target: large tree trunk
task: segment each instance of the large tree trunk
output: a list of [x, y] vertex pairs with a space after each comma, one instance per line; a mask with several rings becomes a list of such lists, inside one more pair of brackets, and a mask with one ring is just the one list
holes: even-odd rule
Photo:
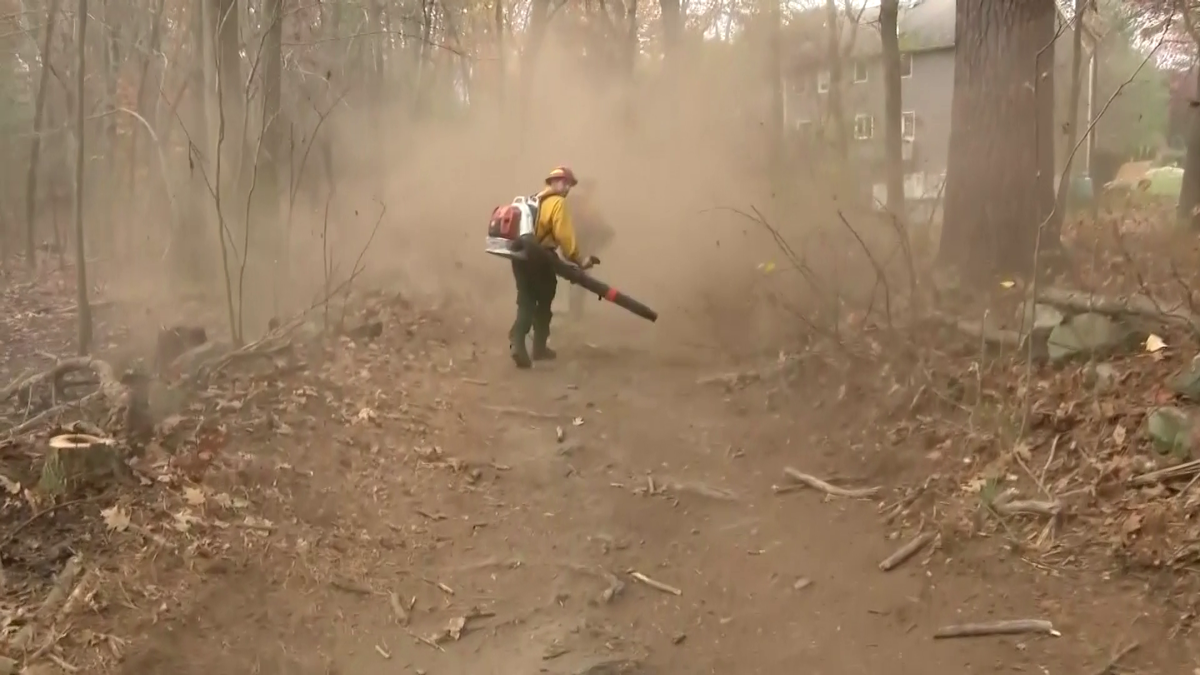
[[[1188, 137], [1186, 157], [1184, 164], [1184, 172], [1178, 205], [1177, 216], [1181, 223], [1187, 223], [1195, 226], [1200, 224], [1200, 107], [1189, 106], [1189, 114], [1192, 118]], [[1197, 80], [1197, 91], [1200, 91], [1200, 66], [1193, 70]]]
[[[997, 2], [993, 0], [958, 0], [954, 88], [943, 228], [939, 256], [941, 263], [956, 267], [972, 280], [982, 281], [996, 274], [1027, 275], [1033, 271], [1037, 229], [1053, 209], [1053, 40], [1055, 32], [1055, 0], [1026, 0], [1022, 2]], [[1050, 45], [1038, 60], [1038, 52]]]
[[902, 96], [898, 31], [899, 0], [882, 0], [880, 7], [880, 24], [884, 85], [884, 121], [885, 173], [887, 192], [887, 210], [902, 223], [906, 220], [905, 208], [903, 156], [902, 149]]
[[40, 57], [41, 61], [41, 69], [35, 103], [30, 160], [27, 176], [25, 213], [26, 221], [26, 248], [27, 263], [30, 268], [36, 268], [36, 227], [37, 205], [37, 183], [41, 149], [41, 136], [50, 71], [48, 60], [50, 56], [52, 40], [62, 0], [51, 0], [48, 12], [47, 24]]
[[78, 352], [81, 356], [89, 354], [92, 337], [92, 318], [88, 296], [89, 292], [86, 269], [84, 214], [85, 136], [85, 119], [86, 34], [88, 19], [88, 0], [79, 0], [77, 18], [77, 60], [75, 109], [75, 124], [76, 156], [74, 178], [74, 225], [76, 241], [77, 299], [77, 340]]

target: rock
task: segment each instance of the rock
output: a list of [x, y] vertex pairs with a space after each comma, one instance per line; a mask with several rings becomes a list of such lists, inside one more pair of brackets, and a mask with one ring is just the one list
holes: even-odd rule
[[1085, 385], [1092, 388], [1098, 392], [1108, 391], [1115, 385], [1118, 375], [1116, 368], [1110, 364], [1106, 363], [1089, 363], [1084, 368], [1083, 373]]
[[1025, 332], [1042, 333], [1048, 333], [1054, 328], [1062, 324], [1066, 319], [1065, 315], [1059, 310], [1051, 305], [1027, 301], [1017, 310], [1017, 318], [1018, 324]]
[[1200, 400], [1200, 360], [1193, 360], [1190, 364], [1170, 379], [1167, 384], [1170, 389], [1180, 396], [1193, 400]]
[[1122, 345], [1129, 335], [1128, 329], [1104, 315], [1097, 313], [1084, 313], [1075, 316], [1052, 329], [1047, 342], [1049, 357], [1052, 362], [1058, 362], [1079, 355], [1090, 355], [1098, 353], [1109, 353]]
[[1170, 454], [1180, 457], [1190, 457], [1193, 444], [1193, 424], [1188, 414], [1181, 409], [1169, 406], [1164, 406], [1153, 410], [1147, 417], [1147, 430], [1154, 444], [1155, 450], [1161, 454]]

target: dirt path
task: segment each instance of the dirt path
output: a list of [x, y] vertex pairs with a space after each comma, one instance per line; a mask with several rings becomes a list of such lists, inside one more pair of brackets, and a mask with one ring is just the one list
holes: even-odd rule
[[[775, 496], [783, 465], [888, 483], [889, 477], [855, 453], [823, 453], [816, 433], [834, 423], [827, 412], [796, 398], [775, 404], [787, 414], [766, 411], [760, 392], [729, 396], [694, 384], [713, 365], [681, 355], [669, 359], [614, 343], [600, 350], [574, 344], [569, 359], [517, 374], [498, 349], [474, 347], [460, 337], [448, 342], [435, 366], [442, 371], [418, 389], [410, 370], [372, 373], [380, 384], [410, 383], [401, 406], [379, 409], [380, 426], [367, 438], [327, 428], [325, 444], [309, 441], [278, 450], [289, 466], [269, 480], [293, 504], [275, 519], [294, 528], [281, 532], [277, 556], [204, 566], [206, 593], [189, 607], [169, 608], [126, 662], [125, 673], [175, 672], [504, 674], [701, 673], [934, 673], [1098, 673], [1121, 643], [1158, 640], [1165, 628], [1157, 616], [1142, 616], [1135, 585], [1103, 587], [1024, 564], [1018, 552], [999, 559], [969, 549], [940, 552], [885, 575], [876, 565], [895, 548], [871, 501], [826, 500], [810, 490]], [[930, 634], [943, 624], [1009, 618], [1052, 618], [1064, 636], [934, 641]], [[1169, 644], [1132, 655], [1129, 662], [1182, 673], [1195, 664], [1189, 647]], [[417, 444], [397, 411], [421, 408], [441, 422], [439, 436]], [[466, 618], [460, 637], [436, 643], [425, 639]], [[677, 596], [632, 580], [632, 570], [682, 591]], [[409, 623], [398, 622], [394, 600], [402, 602]]]

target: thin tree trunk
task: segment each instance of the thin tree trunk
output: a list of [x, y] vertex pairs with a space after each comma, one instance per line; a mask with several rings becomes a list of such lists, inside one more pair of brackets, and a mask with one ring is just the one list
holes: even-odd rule
[[504, 0], [494, 0], [494, 28], [496, 32], [497, 66], [498, 70], [496, 88], [497, 102], [499, 106], [502, 120], [504, 118], [507, 95], [507, 59], [505, 38], [506, 24], [504, 16]]
[[906, 222], [902, 142], [902, 92], [898, 27], [899, 0], [882, 0], [880, 7], [880, 22], [884, 87], [884, 123], [885, 169], [887, 193], [887, 210], [902, 223]]
[[520, 63], [518, 106], [518, 121], [523, 134], [528, 127], [529, 99], [532, 94], [538, 58], [547, 30], [550, 17], [550, 0], [531, 0], [525, 46], [522, 51]]
[[[1180, 222], [1200, 227], [1200, 177], [1200, 107], [1189, 106], [1189, 114], [1192, 118], [1188, 138], [1181, 189], [1177, 212], [1177, 216]], [[1197, 91], [1200, 91], [1200, 67], [1196, 67], [1193, 72], [1197, 78]]]
[[1061, 230], [1068, 206], [1073, 180], [1073, 170], [1074, 159], [1072, 152], [1078, 140], [1079, 104], [1083, 80], [1083, 39], [1084, 27], [1083, 18], [1089, 0], [1074, 0], [1071, 75], [1067, 106], [1066, 136], [1063, 150], [1066, 154], [1061, 176], [1056, 195], [1054, 215], [1043, 233], [1043, 245], [1051, 249], [1057, 249], [1061, 244]]
[[40, 57], [41, 69], [35, 103], [30, 161], [27, 175], [25, 212], [26, 224], [26, 247], [27, 265], [32, 269], [36, 269], [36, 241], [37, 191], [38, 173], [41, 151], [41, 138], [50, 71], [48, 61], [52, 44], [52, 39], [61, 5], [61, 0], [50, 0], [45, 34]]
[[838, 157], [844, 161], [848, 159], [849, 151], [847, 124], [842, 98], [843, 73], [842, 69], [843, 63], [841, 47], [841, 23], [837, 6], [835, 0], [826, 0], [826, 19], [828, 26], [827, 56], [830, 80], [827, 96], [827, 112], [833, 131], [833, 142]]
[[261, 191], [259, 201], [265, 206], [257, 223], [264, 231], [269, 248], [272, 295], [272, 315], [277, 316], [281, 309], [281, 293], [287, 282], [285, 275], [289, 273], [286, 261], [291, 252], [282, 250], [285, 238], [280, 230], [282, 223], [279, 217], [280, 197], [280, 170], [285, 152], [284, 125], [281, 120], [282, 28], [282, 0], [266, 0], [265, 7], [268, 24], [262, 56], [264, 60], [263, 81], [264, 93], [261, 153], [256, 161], [257, 181], [256, 191]]
[[995, 274], [1028, 276], [1033, 270], [1037, 229], [1053, 208], [1053, 143], [1040, 142], [1053, 130], [1053, 46], [1046, 50], [1040, 63], [1037, 54], [1054, 40], [1056, 15], [1054, 0], [1029, 0], [1015, 4], [990, 0], [959, 0], [957, 15], [954, 89], [943, 228], [939, 256], [941, 263], [958, 268], [972, 281], [983, 282]]
[[[152, 23], [149, 44], [149, 54], [144, 54], [136, 101], [137, 111], [149, 124], [151, 128], [157, 131], [157, 117], [151, 112], [153, 107], [148, 96], [151, 91], [157, 91], [157, 74], [156, 55], [160, 51], [162, 25], [165, 6], [165, 0], [158, 0], [151, 19]], [[138, 156], [137, 139], [142, 130], [136, 124], [130, 139], [130, 185], [134, 185], [136, 180], [136, 167], [141, 162]], [[156, 84], [152, 89], [149, 85], [152, 78]]]
[[767, 27], [766, 72], [769, 84], [767, 135], [768, 139], [768, 156], [770, 163], [770, 171], [774, 188], [773, 192], [778, 196], [783, 186], [784, 166], [784, 136], [783, 129], [784, 101], [781, 44], [781, 23], [780, 0], [763, 0], [765, 4], [763, 10], [768, 23]]
[[75, 110], [76, 155], [74, 181], [74, 225], [76, 242], [77, 298], [78, 326], [77, 341], [79, 355], [89, 354], [92, 337], [92, 323], [86, 267], [87, 263], [84, 230], [85, 121], [86, 34], [88, 19], [88, 0], [78, 0], [78, 11], [76, 19], [78, 28], [77, 43], [77, 60]]

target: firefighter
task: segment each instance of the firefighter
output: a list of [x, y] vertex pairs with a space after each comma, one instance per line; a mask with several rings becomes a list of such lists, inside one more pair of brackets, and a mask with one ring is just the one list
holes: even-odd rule
[[[557, 275], [551, 266], [535, 259], [514, 259], [512, 265], [517, 294], [517, 315], [510, 331], [510, 355], [518, 368], [529, 368], [534, 360], [553, 360], [557, 355], [548, 345], [552, 315], [551, 307], [557, 291]], [[536, 222], [533, 234], [535, 242], [553, 252], [557, 249], [571, 263], [583, 269], [589, 268], [597, 261], [592, 257], [584, 258], [581, 254], [565, 198], [578, 181], [569, 167], [557, 167], [549, 172], [545, 180], [546, 187], [537, 195]], [[532, 350], [527, 350], [526, 337], [532, 328], [533, 334]]]

